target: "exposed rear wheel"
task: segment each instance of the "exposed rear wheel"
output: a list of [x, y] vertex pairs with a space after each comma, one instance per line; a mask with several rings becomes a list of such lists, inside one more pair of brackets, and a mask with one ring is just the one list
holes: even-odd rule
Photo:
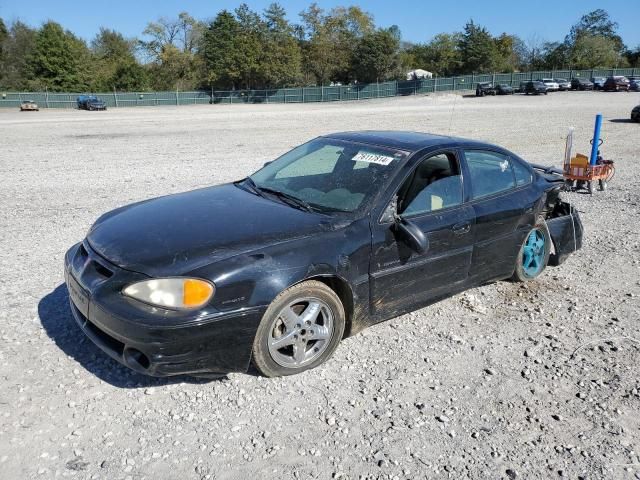
[[546, 224], [542, 218], [539, 218], [535, 225], [527, 235], [517, 257], [515, 268], [512, 280], [522, 282], [529, 281], [536, 278], [543, 272], [547, 265], [551, 249], [551, 239]]
[[343, 335], [345, 326], [345, 311], [340, 299], [331, 288], [319, 281], [306, 281], [284, 291], [276, 297], [265, 313], [258, 328], [253, 347], [253, 360], [255, 365], [262, 374], [268, 377], [272, 377], [295, 374], [316, 367], [328, 359], [336, 349]]

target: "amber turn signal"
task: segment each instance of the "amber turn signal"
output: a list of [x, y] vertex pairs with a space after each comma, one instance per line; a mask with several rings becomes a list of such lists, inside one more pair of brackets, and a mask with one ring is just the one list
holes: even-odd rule
[[204, 305], [212, 298], [215, 288], [213, 284], [205, 280], [194, 278], [159, 278], [135, 283], [128, 286], [123, 290], [123, 294], [142, 302], [155, 306], [171, 309], [192, 309], [200, 307]]
[[204, 305], [211, 297], [213, 293], [213, 286], [208, 282], [197, 279], [185, 279], [183, 286], [183, 306], [186, 308], [195, 308]]

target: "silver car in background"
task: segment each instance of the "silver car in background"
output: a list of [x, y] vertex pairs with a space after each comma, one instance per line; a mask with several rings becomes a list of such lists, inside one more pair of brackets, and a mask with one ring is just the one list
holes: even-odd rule
[[546, 86], [548, 91], [557, 91], [560, 89], [559, 85], [554, 79], [548, 78], [544, 78], [540, 80], [545, 86]]
[[561, 78], [557, 78], [552, 80], [559, 85], [559, 89], [560, 91], [564, 91], [572, 89], [571, 88], [571, 83], [569, 80]]

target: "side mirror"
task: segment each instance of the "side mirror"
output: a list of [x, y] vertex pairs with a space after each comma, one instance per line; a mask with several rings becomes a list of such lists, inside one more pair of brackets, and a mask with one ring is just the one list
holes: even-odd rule
[[397, 217], [396, 222], [393, 227], [400, 240], [402, 241], [415, 251], [421, 254], [426, 252], [428, 248], [428, 239], [417, 225], [401, 217]]

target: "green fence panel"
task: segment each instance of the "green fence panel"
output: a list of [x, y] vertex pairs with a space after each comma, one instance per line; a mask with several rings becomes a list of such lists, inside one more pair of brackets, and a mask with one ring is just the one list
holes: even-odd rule
[[[108, 108], [119, 107], [174, 105], [258, 103], [305, 103], [362, 100], [438, 92], [472, 90], [481, 82], [490, 82], [498, 84], [508, 84], [516, 88], [524, 81], [546, 78], [564, 78], [568, 80], [574, 78], [607, 77], [613, 75], [640, 76], [640, 67], [620, 69], [563, 70], [504, 73], [479, 74], [365, 84], [320, 86], [261, 90], [205, 91], [116, 92], [98, 93], [90, 93], [104, 101]], [[40, 108], [77, 108], [77, 96], [89, 93], [55, 92], [0, 92], [0, 108], [19, 108], [21, 102], [28, 100], [38, 103]]]

